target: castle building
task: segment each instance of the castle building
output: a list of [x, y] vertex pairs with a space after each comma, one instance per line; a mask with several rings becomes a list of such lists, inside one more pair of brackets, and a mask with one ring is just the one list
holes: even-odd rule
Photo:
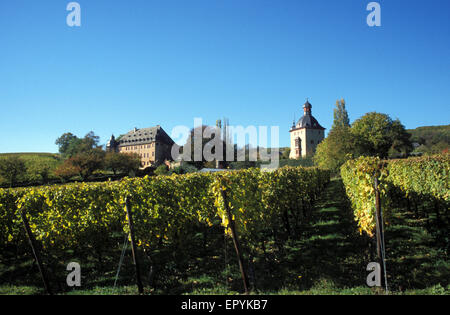
[[312, 105], [307, 101], [303, 107], [304, 113], [303, 118], [302, 116], [295, 125], [295, 120], [290, 131], [291, 146], [290, 156], [288, 156], [292, 159], [297, 159], [297, 158], [309, 156], [314, 154], [318, 144], [324, 139], [325, 135], [325, 130], [312, 115], [311, 111]]
[[106, 146], [106, 150], [109, 152], [116, 152], [125, 154], [134, 153], [138, 154], [141, 159], [141, 168], [144, 168], [152, 166], [157, 166], [163, 163], [167, 160], [171, 160], [171, 150], [174, 142], [162, 128], [160, 125], [154, 127], [139, 129], [135, 128], [119, 138], [117, 141], [113, 134]]

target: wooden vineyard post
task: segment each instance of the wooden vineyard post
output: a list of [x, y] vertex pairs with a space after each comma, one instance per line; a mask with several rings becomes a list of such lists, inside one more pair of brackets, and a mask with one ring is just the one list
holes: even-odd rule
[[381, 245], [382, 239], [380, 225], [380, 207], [381, 209], [380, 202], [380, 197], [378, 187], [378, 180], [379, 179], [375, 178], [375, 197], [376, 217], [376, 229], [377, 249], [377, 256], [381, 263], [382, 257], [382, 250]]
[[24, 210], [21, 211], [21, 216], [27, 236], [35, 259], [38, 265], [38, 268], [40, 272], [44, 285], [46, 292], [50, 295], [52, 295], [52, 292], [49, 283], [47, 275], [45, 271], [37, 244], [33, 234], [29, 225], [29, 223]]
[[228, 206], [227, 199], [227, 197], [225, 191], [221, 189], [221, 194], [224, 201], [224, 205], [227, 215], [229, 223], [229, 228], [230, 228], [235, 249], [237, 255], [244, 286], [245, 294], [249, 294], [249, 281], [248, 276], [244, 267], [244, 260], [241, 247], [235, 227], [235, 223], [232, 216], [231, 212]]
[[385, 251], [384, 232], [381, 204], [378, 179], [375, 175], [374, 185], [375, 183], [375, 195], [376, 217], [376, 226], [377, 248], [377, 255], [380, 262], [382, 278], [387, 292], [388, 291], [387, 286], [386, 268], [385, 261]]
[[130, 204], [129, 197], [126, 197], [126, 210], [128, 218], [129, 227], [130, 231], [131, 245], [133, 260], [135, 265], [138, 290], [139, 294], [143, 294], [143, 287], [141, 279], [139, 261], [137, 257], [137, 250], [135, 242], [134, 224], [133, 223], [131, 206]]

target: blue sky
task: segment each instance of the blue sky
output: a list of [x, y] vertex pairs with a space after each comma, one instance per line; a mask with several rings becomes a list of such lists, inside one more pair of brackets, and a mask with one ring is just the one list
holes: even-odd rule
[[380, 1], [382, 12], [382, 27], [367, 27], [367, 0], [279, 0], [135, 0], [129, 1], [81, 0], [81, 27], [70, 28], [66, 23], [68, 0], [0, 1], [0, 152], [58, 152], [54, 140], [65, 132], [71, 132], [81, 137], [92, 130], [106, 142], [112, 133], [118, 135], [136, 127], [147, 127], [159, 124], [170, 134], [173, 127], [180, 125], [192, 126], [194, 117], [202, 117], [206, 124], [215, 124], [216, 119], [227, 117], [232, 125], [280, 126], [280, 145], [289, 146], [289, 130], [295, 113], [297, 120], [302, 113], [301, 107], [308, 96], [313, 106], [313, 114], [327, 130], [331, 127], [335, 100], [345, 97], [351, 121], [370, 111], [383, 112], [400, 119], [407, 128], [429, 125], [449, 124], [450, 102], [450, 0], [413, 1], [401, 0]]

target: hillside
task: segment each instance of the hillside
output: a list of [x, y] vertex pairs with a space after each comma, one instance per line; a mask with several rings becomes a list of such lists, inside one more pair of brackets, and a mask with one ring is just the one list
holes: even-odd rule
[[4, 157], [13, 156], [18, 156], [22, 158], [28, 159], [29, 158], [49, 158], [47, 157], [55, 158], [59, 158], [59, 154], [53, 153], [33, 152], [24, 152], [20, 153], [0, 153], [0, 158]]
[[449, 148], [450, 146], [450, 125], [446, 125], [442, 126], [429, 126], [421, 127], [414, 129], [406, 130], [412, 135], [411, 139], [413, 143], [419, 144], [415, 151], [417, 152], [430, 153], [437, 153]]
[[[34, 183], [39, 184], [48, 180], [52, 180], [57, 178], [53, 174], [53, 170], [63, 162], [59, 154], [49, 153], [0, 153], [0, 160], [12, 156], [16, 156], [23, 160], [25, 163], [27, 170], [26, 176], [23, 178], [19, 178], [19, 181], [23, 183]], [[6, 180], [0, 176], [0, 187], [5, 187], [9, 185]]]

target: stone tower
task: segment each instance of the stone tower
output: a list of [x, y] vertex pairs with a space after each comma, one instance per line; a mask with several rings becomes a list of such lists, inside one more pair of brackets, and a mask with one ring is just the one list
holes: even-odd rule
[[108, 142], [107, 141], [106, 147], [106, 151], [109, 152], [118, 152], [118, 148], [119, 142], [117, 142], [113, 134]]
[[290, 158], [295, 159], [312, 155], [314, 154], [317, 146], [324, 138], [325, 134], [325, 130], [312, 115], [311, 111], [312, 107], [308, 100], [303, 107], [304, 113], [303, 117], [301, 117], [297, 123], [294, 122], [290, 131], [291, 145]]

